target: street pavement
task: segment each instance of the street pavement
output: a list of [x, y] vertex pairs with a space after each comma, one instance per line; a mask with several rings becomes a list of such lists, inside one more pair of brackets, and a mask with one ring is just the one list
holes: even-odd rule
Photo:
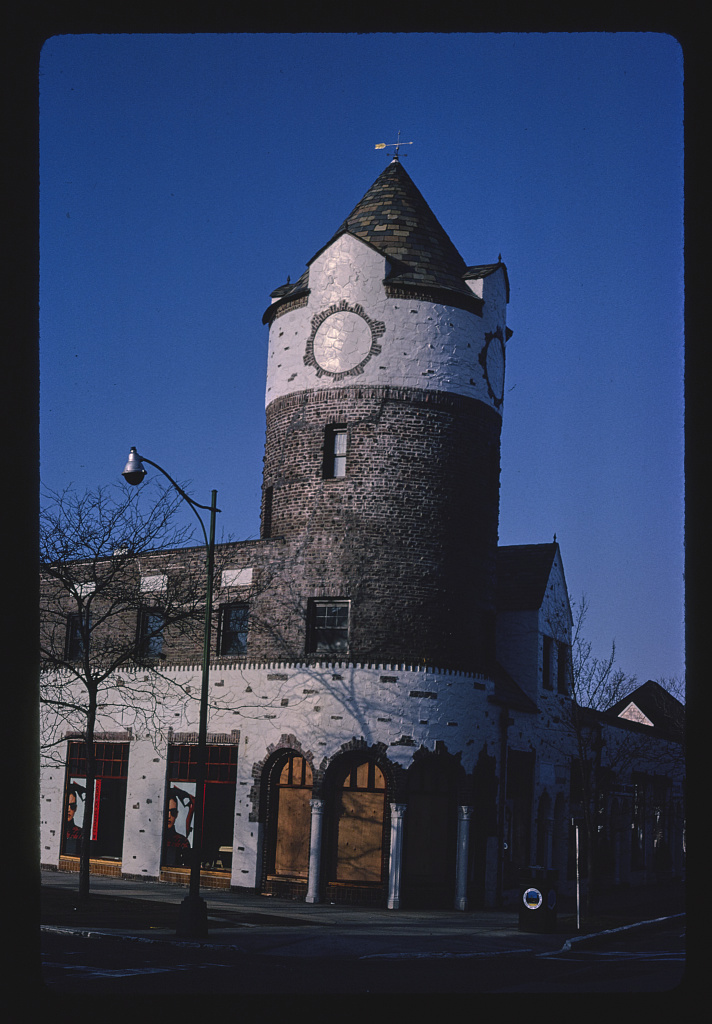
[[518, 908], [463, 911], [364, 908], [323, 903], [309, 904], [268, 896], [202, 888], [201, 895], [207, 904], [209, 936], [197, 940], [177, 937], [178, 907], [187, 894], [187, 887], [168, 883], [92, 876], [89, 906], [78, 906], [77, 894], [78, 876], [73, 873], [41, 871], [41, 927], [43, 931], [81, 935], [95, 939], [120, 937], [138, 942], [156, 942], [189, 945], [231, 947], [244, 953], [293, 957], [382, 958], [432, 956], [481, 957], [552, 952], [584, 945], [602, 932], [641, 927], [648, 923], [685, 914], [683, 885], [657, 886], [654, 891], [623, 890], [607, 901], [598, 919], [578, 930], [575, 911], [559, 914], [554, 932], [521, 930]]

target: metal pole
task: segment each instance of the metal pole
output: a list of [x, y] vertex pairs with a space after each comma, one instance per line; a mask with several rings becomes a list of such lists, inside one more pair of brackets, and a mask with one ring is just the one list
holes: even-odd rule
[[200, 895], [200, 881], [202, 861], [202, 841], [207, 750], [207, 731], [210, 653], [212, 616], [212, 603], [217, 490], [213, 490], [211, 499], [209, 536], [206, 562], [207, 580], [199, 727], [197, 755], [195, 807], [189, 893], [180, 905], [177, 935], [199, 937], [208, 935], [207, 905]]
[[[122, 473], [127, 482], [133, 486], [139, 485], [145, 477], [144, 461], [153, 466], [165, 477], [189, 505], [198, 519], [205, 542], [207, 578], [201, 690], [196, 772], [196, 786], [189, 894], [180, 904], [177, 934], [182, 936], [201, 937], [208, 934], [207, 915], [207, 905], [200, 895], [200, 880], [202, 861], [202, 841], [207, 750], [207, 730], [211, 631], [216, 513], [220, 511], [217, 507], [217, 490], [212, 490], [211, 506], [202, 505], [190, 498], [178, 484], [161, 466], [144, 456], [139, 455], [136, 448], [132, 447], [129, 454], [129, 459]], [[210, 511], [209, 536], [198, 512], [198, 508]]]

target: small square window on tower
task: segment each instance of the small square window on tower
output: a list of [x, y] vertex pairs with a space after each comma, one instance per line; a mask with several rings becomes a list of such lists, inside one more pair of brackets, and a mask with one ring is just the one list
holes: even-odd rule
[[347, 429], [345, 425], [331, 425], [326, 428], [325, 443], [324, 478], [338, 478], [345, 477], [346, 473], [347, 441]]
[[323, 599], [314, 599], [310, 602], [307, 644], [307, 653], [337, 654], [346, 652], [348, 648], [350, 605], [349, 600]]

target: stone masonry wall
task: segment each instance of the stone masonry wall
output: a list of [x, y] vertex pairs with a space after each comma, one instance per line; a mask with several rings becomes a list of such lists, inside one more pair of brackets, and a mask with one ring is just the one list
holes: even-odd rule
[[[271, 489], [271, 534], [285, 539], [283, 574], [293, 581], [298, 602], [319, 595], [352, 600], [351, 660], [408, 662], [486, 671], [488, 616], [492, 616], [498, 515], [500, 417], [481, 402], [456, 395], [410, 389], [353, 386], [298, 393], [277, 400], [268, 407], [264, 486]], [[325, 430], [331, 424], [346, 425], [348, 440], [345, 478], [324, 478]], [[285, 615], [284, 585], [270, 598], [259, 596], [262, 617], [278, 622], [277, 604]], [[295, 649], [257, 646], [256, 657], [300, 657], [304, 652], [299, 640]], [[281, 631], [290, 627], [282, 616]]]

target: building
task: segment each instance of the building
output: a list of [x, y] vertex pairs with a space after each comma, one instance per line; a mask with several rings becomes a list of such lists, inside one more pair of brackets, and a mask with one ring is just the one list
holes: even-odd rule
[[[277, 894], [306, 901], [472, 909], [516, 899], [518, 868], [535, 863], [558, 870], [563, 888], [571, 877], [570, 820], [580, 795], [572, 781], [577, 748], [571, 722], [571, 618], [561, 554], [557, 543], [498, 547], [500, 450], [509, 285], [503, 262], [467, 266], [396, 156], [297, 280], [276, 288], [263, 318], [269, 332], [266, 392], [266, 433], [260, 540], [221, 546], [216, 580], [215, 645], [211, 656], [209, 742], [203, 841], [204, 884]], [[98, 718], [99, 789], [94, 798], [93, 871], [136, 877], [185, 881], [194, 792], [201, 649], [191, 636], [161, 626], [162, 599], [182, 572], [201, 558], [201, 549], [181, 549], [144, 556], [137, 567], [138, 614], [136, 659], [112, 678], [116, 700]], [[62, 870], [76, 870], [84, 775], [81, 722], [58, 735], [47, 712], [42, 729], [57, 740], [57, 760], [42, 773], [42, 864]], [[658, 803], [609, 766], [606, 791], [615, 821], [645, 831]], [[650, 749], [679, 747], [679, 740], [647, 724], [640, 726], [624, 708], [585, 725], [611, 735], [642, 734]], [[670, 847], [681, 851], [682, 817], [668, 812], [656, 819]], [[652, 863], [617, 844], [618, 863], [627, 855], [631, 880], [649, 880]], [[67, 602], [65, 659], [79, 658], [83, 645]], [[665, 775], [668, 795], [680, 796], [680, 765]], [[683, 859], [676, 853], [665, 870], [681, 872]], [[648, 752], [635, 761], [647, 781]]]

